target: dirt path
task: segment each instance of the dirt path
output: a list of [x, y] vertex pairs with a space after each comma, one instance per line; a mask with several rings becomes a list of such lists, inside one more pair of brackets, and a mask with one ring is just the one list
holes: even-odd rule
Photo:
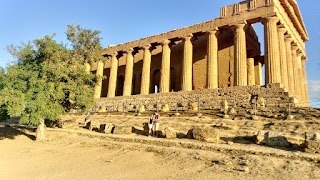
[[[0, 128], [1, 139], [0, 141], [0, 180], [23, 179], [103, 179], [320, 179], [320, 165], [313, 162], [302, 160], [294, 160], [269, 156], [254, 155], [250, 155], [243, 153], [227, 153], [175, 147], [165, 147], [141, 143], [123, 142], [87, 136], [81, 136], [74, 133], [60, 132], [48, 132], [48, 140], [45, 142], [37, 142], [33, 141], [33, 133], [19, 129], [4, 127]], [[128, 139], [137, 135], [127, 135]]]

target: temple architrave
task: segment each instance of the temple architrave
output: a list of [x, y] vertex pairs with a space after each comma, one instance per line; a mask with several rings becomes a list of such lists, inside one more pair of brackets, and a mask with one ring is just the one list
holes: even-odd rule
[[[282, 88], [299, 106], [308, 106], [308, 94], [306, 72], [306, 63], [307, 59], [305, 43], [309, 38], [296, 0], [247, 0], [236, 4], [222, 7], [220, 17], [212, 20], [179, 29], [106, 48], [103, 54], [108, 60], [104, 62], [98, 62], [92, 65], [86, 64], [87, 70], [107, 78], [99, 81], [95, 88], [95, 98], [113, 98], [117, 96], [129, 97], [134, 95], [143, 96], [158, 92], [158, 94], [164, 93], [194, 91], [205, 89], [216, 89], [247, 86], [269, 86]], [[264, 27], [264, 55], [261, 55], [261, 45], [253, 27], [254, 23], [262, 23]], [[262, 82], [264, 72], [265, 82]]]

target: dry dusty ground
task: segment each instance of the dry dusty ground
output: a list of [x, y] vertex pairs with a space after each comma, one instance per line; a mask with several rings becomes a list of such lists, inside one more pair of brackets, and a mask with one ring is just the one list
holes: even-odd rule
[[[300, 159], [282, 158], [271, 156], [240, 153], [224, 152], [200, 150], [177, 147], [167, 147], [144, 143], [123, 142], [95, 137], [98, 133], [92, 132], [88, 135], [81, 135], [73, 133], [54, 131], [47, 131], [47, 140], [44, 142], [34, 142], [34, 133], [23, 129], [0, 126], [0, 180], [17, 179], [28, 179], [32, 180], [43, 179], [144, 179], [265, 179], [320, 179], [320, 166], [319, 162], [309, 161]], [[118, 135], [117, 138], [131, 138], [150, 139], [150, 138], [134, 134], [130, 135]], [[108, 135], [112, 138], [116, 135]], [[178, 139], [173, 141], [182, 141]]]

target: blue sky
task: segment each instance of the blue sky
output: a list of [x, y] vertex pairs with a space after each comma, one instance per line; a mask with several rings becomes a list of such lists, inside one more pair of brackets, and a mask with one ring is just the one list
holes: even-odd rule
[[[0, 0], [0, 66], [5, 67], [13, 58], [6, 52], [5, 47], [10, 44], [19, 45], [23, 42], [27, 42], [45, 35], [49, 35], [56, 33], [56, 41], [67, 43], [64, 31], [68, 24], [80, 24], [82, 27], [101, 31], [102, 43], [105, 47], [110, 44], [117, 44], [160, 33], [205, 21], [219, 17], [220, 13], [220, 7], [241, 1], [239, 0], [163, 0], [159, 1], [143, 0], [91, 0], [90, 1], [76, 0]], [[312, 101], [319, 98], [320, 94], [320, 63], [319, 59], [320, 55], [320, 31], [319, 27], [320, 21], [320, 0], [297, 0], [308, 31], [310, 40], [306, 43], [307, 47], [307, 55], [309, 60], [307, 63], [307, 72], [311, 96]], [[262, 25], [255, 25], [260, 39], [263, 38]]]

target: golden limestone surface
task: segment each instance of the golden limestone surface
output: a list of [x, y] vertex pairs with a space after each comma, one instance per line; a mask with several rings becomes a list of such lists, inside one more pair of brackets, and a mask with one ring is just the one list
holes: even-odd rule
[[[307, 61], [305, 43], [309, 38], [296, 0], [248, 0], [220, 8], [222, 13], [219, 18], [168, 32], [113, 46], [104, 49], [103, 56], [108, 57], [105, 62], [97, 62], [86, 68], [100, 77], [105, 76], [106, 78], [100, 78], [95, 88], [95, 99], [106, 97], [111, 98], [118, 96], [147, 95], [157, 93], [169, 93], [173, 92], [223, 88], [239, 86], [257, 86], [277, 84], [302, 106], [308, 106], [308, 96], [305, 63]], [[264, 40], [265, 54], [261, 55], [261, 44], [253, 26], [257, 23], [261, 23], [264, 27]], [[266, 68], [264, 73], [265, 83], [262, 82], [262, 67]]]

